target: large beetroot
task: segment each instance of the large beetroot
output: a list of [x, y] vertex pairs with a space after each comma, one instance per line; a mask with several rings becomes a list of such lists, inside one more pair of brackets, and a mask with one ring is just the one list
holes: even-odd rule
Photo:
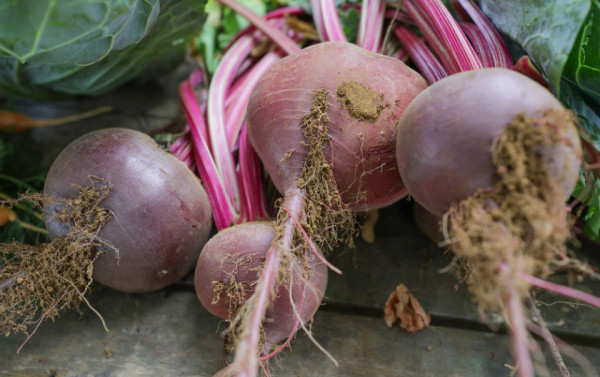
[[507, 69], [483, 69], [449, 76], [440, 82], [434, 84], [418, 96], [405, 113], [399, 127], [396, 150], [400, 173], [412, 196], [428, 210], [438, 215], [445, 213], [452, 204], [464, 199], [481, 189], [491, 189], [498, 178], [494, 165], [492, 152], [495, 142], [517, 116], [522, 115], [534, 123], [541, 120], [547, 111], [554, 109], [563, 113], [561, 117], [548, 126], [556, 130], [561, 146], [553, 146], [543, 151], [543, 161], [555, 180], [560, 185], [563, 202], [570, 195], [578, 177], [581, 154], [581, 149], [577, 130], [560, 102], [546, 89], [527, 77]]
[[284, 194], [296, 187], [310, 149], [307, 145], [300, 120], [310, 114], [318, 91], [325, 92], [322, 114], [312, 114], [321, 122], [326, 123], [328, 139], [324, 151], [326, 160], [332, 165], [335, 182], [344, 202], [356, 209], [375, 209], [391, 204], [407, 194], [396, 168], [395, 145], [397, 123], [410, 102], [427, 84], [421, 76], [399, 60], [370, 52], [352, 44], [341, 42], [329, 42], [311, 46], [276, 63], [261, 80], [252, 94], [248, 108], [249, 136], [259, 155], [279, 191]]
[[[446, 242], [458, 258], [471, 291], [482, 309], [506, 314], [511, 330], [513, 350], [518, 367], [519, 376], [534, 376], [526, 327], [525, 303], [529, 300], [530, 287], [565, 263], [567, 256], [566, 243], [570, 236], [570, 223], [566, 202], [577, 180], [581, 161], [581, 145], [573, 117], [547, 89], [521, 74], [506, 69], [489, 68], [455, 74], [436, 82], [418, 96], [407, 109], [400, 123], [397, 142], [397, 154], [400, 173], [412, 196], [421, 204], [436, 215], [445, 217], [448, 233]], [[535, 307], [530, 301], [527, 307]]]
[[91, 177], [101, 178], [104, 184], [110, 187], [110, 191], [101, 205], [112, 213], [113, 218], [101, 227], [97, 236], [119, 252], [104, 252], [95, 259], [93, 276], [96, 281], [119, 290], [129, 292], [143, 292], [162, 288], [176, 281], [193, 268], [203, 245], [207, 241], [211, 226], [211, 210], [204, 190], [199, 181], [184, 164], [161, 148], [155, 141], [141, 132], [127, 129], [105, 129], [86, 134], [69, 145], [55, 160], [47, 176], [43, 193], [50, 201], [46, 207], [46, 225], [52, 237], [64, 236], [73, 230], [72, 222], [62, 222], [60, 214], [66, 200], [77, 198], [80, 188], [88, 185]]
[[[51, 242], [38, 245], [3, 244], [8, 254], [0, 259], [0, 301], [6, 306], [0, 312], [0, 328], [3, 333], [27, 331], [28, 326], [45, 318], [54, 318], [61, 309], [87, 301], [85, 297], [93, 279], [113, 288], [127, 292], [143, 292], [161, 288], [179, 279], [194, 266], [201, 248], [207, 240], [211, 226], [211, 210], [202, 185], [186, 166], [159, 146], [147, 135], [133, 130], [113, 128], [92, 132], [73, 141], [55, 160], [46, 179], [43, 196], [35, 197], [44, 208], [46, 215], [46, 226], [52, 238]], [[41, 319], [36, 318], [41, 309]]]

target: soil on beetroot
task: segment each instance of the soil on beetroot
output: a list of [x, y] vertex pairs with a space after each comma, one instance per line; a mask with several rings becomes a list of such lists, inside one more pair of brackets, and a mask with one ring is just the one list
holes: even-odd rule
[[[492, 190], [480, 190], [472, 196], [456, 205], [446, 214], [448, 222], [450, 247], [460, 259], [463, 273], [476, 300], [483, 310], [499, 312], [503, 309], [503, 298], [506, 275], [498, 273], [503, 269], [509, 271], [510, 284], [515, 285], [522, 297], [528, 297], [530, 286], [518, 275], [522, 273], [544, 277], [555, 271], [561, 258], [567, 255], [567, 244], [572, 236], [570, 231], [572, 223], [560, 184], [563, 178], [553, 178], [549, 172], [547, 155], [541, 151], [561, 144], [565, 148], [576, 148], [568, 144], [563, 124], [571, 127], [573, 120], [568, 112], [550, 111], [540, 119], [529, 119], [520, 114], [494, 144], [493, 155], [498, 179]], [[566, 179], [569, 168], [565, 163], [562, 176]]]
[[[61, 222], [71, 225], [72, 229], [67, 235], [55, 238], [48, 243], [33, 246], [16, 243], [2, 245], [3, 251], [0, 262], [0, 331], [6, 334], [22, 332], [27, 333], [32, 325], [43, 319], [53, 319], [65, 308], [74, 307], [78, 309], [89, 290], [92, 282], [93, 263], [96, 256], [108, 250], [119, 252], [97, 237], [100, 230], [112, 217], [111, 211], [101, 206], [102, 201], [108, 196], [111, 187], [99, 178], [91, 176], [89, 186], [79, 188], [79, 194], [75, 199], [61, 201], [62, 210], [56, 214]], [[31, 196], [26, 199], [37, 202], [40, 207], [47, 203], [47, 199], [40, 196]]]
[[325, 156], [325, 151], [330, 141], [327, 125], [329, 119], [327, 114], [328, 106], [328, 91], [319, 89], [314, 95], [310, 113], [303, 117], [300, 123], [307, 148], [309, 149], [302, 172], [297, 182], [298, 187], [306, 191], [305, 213], [307, 218], [304, 228], [310, 239], [329, 250], [337, 246], [339, 242], [353, 246], [353, 238], [356, 234], [356, 220], [354, 214], [347, 204], [343, 202], [334, 179], [332, 164], [328, 162]]
[[354, 81], [348, 81], [341, 84], [337, 90], [337, 95], [339, 100], [342, 105], [349, 113], [354, 118], [372, 123], [376, 122], [382, 110], [391, 106], [384, 104], [384, 96], [375, 92], [367, 87]]

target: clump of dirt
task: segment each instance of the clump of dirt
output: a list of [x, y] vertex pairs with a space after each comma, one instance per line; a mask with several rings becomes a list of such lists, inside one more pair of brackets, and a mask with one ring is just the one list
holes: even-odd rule
[[[108, 250], [119, 252], [98, 238], [99, 231], [112, 217], [111, 211], [100, 206], [102, 202], [108, 195], [112, 187], [98, 177], [90, 177], [90, 184], [85, 187], [79, 187], [79, 195], [74, 199], [61, 201], [61, 211], [56, 215], [59, 221], [70, 224], [72, 229], [67, 235], [54, 238], [51, 242], [33, 246], [15, 243], [2, 245], [3, 251], [0, 262], [0, 331], [7, 335], [20, 332], [27, 333], [30, 326], [48, 318], [53, 320], [64, 308], [75, 307], [78, 311], [81, 301], [86, 302], [85, 295], [89, 290], [92, 282], [93, 262], [99, 254]], [[32, 196], [31, 199], [41, 204], [47, 203], [47, 199], [40, 196]]]
[[382, 110], [390, 106], [384, 104], [384, 96], [370, 89], [364, 85], [354, 81], [348, 81], [341, 84], [337, 89], [337, 93], [338, 99], [342, 105], [350, 114], [354, 118], [372, 123], [376, 122]]
[[[528, 296], [530, 287], [518, 274], [522, 273], [545, 277], [553, 271], [560, 256], [567, 254], [567, 243], [571, 237], [571, 222], [560, 186], [561, 180], [551, 177], [543, 151], [553, 146], [569, 147], [561, 137], [560, 128], [562, 124], [572, 124], [570, 113], [549, 111], [541, 119], [531, 119], [518, 115], [496, 142], [493, 153], [498, 179], [492, 190], [482, 190], [450, 209], [446, 216], [449, 221], [451, 249], [460, 259], [470, 289], [483, 311], [502, 311], [504, 288], [509, 284], [515, 286], [523, 298]], [[568, 170], [565, 161], [564, 172]]]

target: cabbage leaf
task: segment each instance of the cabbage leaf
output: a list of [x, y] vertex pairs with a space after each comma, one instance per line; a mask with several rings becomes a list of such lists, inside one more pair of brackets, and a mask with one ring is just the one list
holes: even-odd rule
[[205, 1], [194, 0], [10, 0], [0, 3], [0, 88], [22, 96], [39, 99], [57, 98], [63, 95], [95, 95], [107, 92], [149, 70], [172, 68], [183, 59], [189, 40], [201, 29]]

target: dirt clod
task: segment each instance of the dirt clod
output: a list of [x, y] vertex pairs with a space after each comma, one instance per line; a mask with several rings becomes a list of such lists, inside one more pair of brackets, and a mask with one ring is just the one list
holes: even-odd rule
[[337, 95], [339, 100], [345, 109], [347, 109], [351, 116], [357, 119], [372, 123], [376, 122], [382, 110], [390, 106], [384, 104], [384, 95], [375, 92], [364, 85], [354, 81], [348, 81], [341, 84], [337, 90]]

